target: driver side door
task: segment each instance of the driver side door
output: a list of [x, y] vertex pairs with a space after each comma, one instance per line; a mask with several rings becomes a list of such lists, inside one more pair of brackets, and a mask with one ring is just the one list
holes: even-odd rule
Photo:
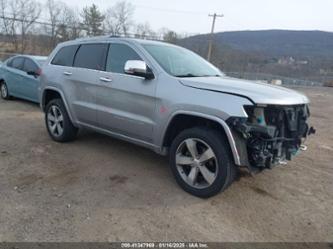
[[152, 139], [153, 130], [155, 125], [154, 119], [156, 96], [155, 98], [156, 80], [146, 80], [145, 78], [124, 74], [125, 63], [129, 60], [143, 60], [141, 56], [130, 46], [124, 43], [111, 43], [109, 48], [106, 66], [106, 70], [101, 77], [106, 81], [101, 81], [97, 91], [97, 117], [100, 127], [109, 131], [135, 139], [150, 143]]

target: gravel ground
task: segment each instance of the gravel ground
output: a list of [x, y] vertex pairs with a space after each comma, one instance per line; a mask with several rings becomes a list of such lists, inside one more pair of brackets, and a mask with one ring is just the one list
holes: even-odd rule
[[285, 241], [328, 242], [333, 241], [333, 143], [333, 88], [298, 88], [312, 99], [312, 123], [317, 129], [317, 134], [308, 140], [309, 149], [286, 166], [280, 166], [252, 177], [244, 173], [227, 191], [207, 200], [198, 199], [182, 191], [176, 184], [168, 167], [167, 160], [143, 148], [90, 132], [82, 132], [75, 142], [67, 144], [58, 144], [51, 141], [46, 132], [42, 114], [37, 105], [18, 100], [6, 101], [0, 100], [0, 241], [179, 241], [247, 241], [268, 242]]

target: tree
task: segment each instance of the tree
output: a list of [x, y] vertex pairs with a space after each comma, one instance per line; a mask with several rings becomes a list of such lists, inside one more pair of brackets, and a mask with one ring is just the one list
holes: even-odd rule
[[169, 30], [165, 30], [164, 34], [161, 36], [163, 36], [163, 40], [170, 43], [176, 43], [179, 38], [179, 36], [176, 32]]
[[18, 49], [18, 40], [16, 26], [17, 12], [9, 13], [11, 6], [7, 0], [0, 0], [1, 10], [1, 21], [2, 19], [1, 28], [1, 32], [7, 35], [11, 40], [14, 45], [14, 50], [17, 51]]
[[139, 24], [136, 26], [135, 37], [140, 38], [156, 39], [157, 37], [157, 36], [156, 32], [153, 31], [148, 22], [147, 22], [143, 24]]
[[95, 36], [102, 35], [104, 32], [102, 26], [103, 28], [103, 22], [105, 18], [105, 16], [99, 11], [97, 6], [94, 4], [90, 7], [85, 7], [81, 15], [83, 19], [83, 24], [88, 36]]
[[66, 6], [63, 11], [60, 18], [60, 25], [58, 26], [57, 35], [57, 39], [62, 42], [65, 41], [69, 40], [76, 39], [82, 35], [82, 32], [83, 28], [77, 11]]
[[26, 48], [27, 42], [26, 38], [29, 31], [35, 23], [39, 17], [41, 12], [41, 8], [40, 3], [34, 0], [12, 0], [8, 2], [7, 0], [1, 0], [0, 4], [2, 8], [1, 13], [1, 18], [3, 21], [3, 28], [6, 35], [10, 36], [13, 44], [15, 52], [19, 52], [23, 53]]
[[56, 46], [57, 40], [57, 34], [60, 23], [61, 16], [63, 12], [66, 7], [64, 3], [57, 1], [51, 0], [47, 0], [46, 6], [48, 14], [48, 22], [51, 24], [46, 26], [47, 28], [47, 33], [50, 37], [50, 45], [52, 48]]
[[106, 13], [106, 18], [105, 25], [108, 32], [113, 35], [118, 35], [122, 34], [127, 35], [130, 29], [133, 25], [132, 18], [133, 18], [134, 10], [134, 6], [130, 3], [125, 1], [121, 1], [116, 3], [113, 7], [109, 8]]

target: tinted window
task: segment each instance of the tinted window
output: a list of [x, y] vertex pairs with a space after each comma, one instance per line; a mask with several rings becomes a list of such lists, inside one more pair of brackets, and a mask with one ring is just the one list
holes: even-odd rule
[[69, 46], [61, 48], [55, 56], [52, 61], [51, 64], [65, 66], [72, 66], [73, 64], [74, 57], [78, 47], [78, 45], [71, 45], [73, 46]]
[[22, 70], [23, 68], [24, 58], [20, 57], [16, 58], [14, 58], [12, 62], [12, 66], [10, 66], [19, 70]]
[[124, 71], [125, 63], [129, 60], [141, 60], [140, 56], [131, 48], [128, 46], [124, 44], [111, 44], [109, 50], [106, 71], [111, 72], [120, 73], [124, 73]]
[[74, 62], [74, 67], [87, 68], [87, 69], [102, 70], [104, 71], [105, 69], [106, 53], [107, 55], [108, 44], [84, 44], [86, 45], [81, 45], [77, 53], [76, 54]]
[[9, 67], [13, 67], [12, 66], [13, 59], [10, 59], [7, 63], [8, 68]]
[[38, 66], [30, 59], [25, 59], [23, 70], [23, 71], [28, 72], [36, 72], [38, 70]]

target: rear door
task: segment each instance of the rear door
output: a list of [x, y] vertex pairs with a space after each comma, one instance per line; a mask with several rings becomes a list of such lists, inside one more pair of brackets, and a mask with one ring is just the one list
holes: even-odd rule
[[81, 44], [76, 54], [74, 60], [73, 67], [69, 76], [73, 89], [71, 98], [72, 100], [72, 106], [78, 121], [83, 124], [95, 126], [97, 125], [96, 102], [96, 95], [97, 87], [99, 86], [102, 73], [105, 69], [106, 58], [108, 47], [108, 43], [93, 43], [91, 44]]
[[10, 94], [11, 94], [18, 97], [22, 97], [21, 81], [23, 80], [23, 76], [24, 72], [23, 73], [24, 58], [22, 57], [15, 57], [10, 63], [10, 64], [7, 68], [8, 74], [7, 72], [6, 82], [9, 89]]
[[111, 43], [109, 48], [106, 66], [106, 71], [102, 77], [106, 82], [101, 81], [97, 91], [97, 105], [98, 121], [101, 127], [110, 131], [147, 142], [152, 142], [152, 137], [154, 124], [155, 104], [155, 98], [156, 80], [147, 80], [141, 77], [132, 76], [124, 73], [124, 69], [125, 63], [129, 60], [144, 60], [142, 56], [138, 54], [133, 47], [124, 43]]
[[39, 66], [32, 60], [28, 58], [25, 58], [24, 61], [23, 72], [24, 70], [25, 74], [23, 74], [23, 79], [21, 83], [21, 87], [20, 88], [23, 92], [22, 94], [27, 98], [32, 101], [38, 102], [38, 88], [40, 83], [39, 82], [39, 76], [28, 75], [28, 72], [36, 72], [39, 70]]

